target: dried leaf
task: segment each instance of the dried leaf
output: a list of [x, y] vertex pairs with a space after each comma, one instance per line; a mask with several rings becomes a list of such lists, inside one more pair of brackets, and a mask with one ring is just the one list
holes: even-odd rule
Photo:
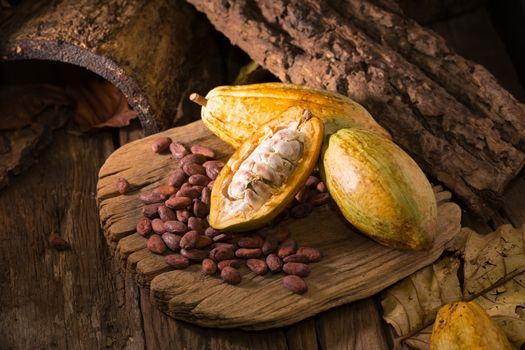
[[[459, 257], [444, 256], [435, 263], [411, 275], [385, 291], [382, 302], [385, 320], [393, 326], [399, 336], [403, 337], [416, 331], [433, 319], [441, 306], [452, 301], [474, 297], [507, 276], [511, 276], [521, 271], [525, 273], [525, 226], [517, 230], [509, 225], [503, 225], [490, 235], [480, 235], [470, 229], [462, 228], [462, 234], [466, 236], [464, 251], [463, 284], [463, 294], [459, 288], [460, 282], [457, 272], [461, 262]], [[500, 286], [474, 299], [502, 327], [510, 341], [517, 347], [525, 343], [525, 274], [521, 273]], [[431, 325], [405, 341], [410, 346], [417, 349], [428, 349], [431, 332]]]

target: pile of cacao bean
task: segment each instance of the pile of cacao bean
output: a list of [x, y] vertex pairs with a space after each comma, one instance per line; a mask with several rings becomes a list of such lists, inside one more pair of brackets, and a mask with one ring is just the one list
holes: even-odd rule
[[[273, 273], [284, 272], [283, 285], [290, 291], [300, 294], [305, 293], [308, 288], [303, 278], [309, 275], [310, 271], [309, 263], [316, 262], [322, 258], [318, 249], [310, 247], [299, 247], [287, 229], [273, 225], [289, 217], [300, 218], [307, 216], [315, 206], [319, 206], [328, 202], [330, 198], [322, 181], [316, 175], [311, 175], [304, 186], [295, 197], [293, 203], [269, 226], [254, 232], [237, 233], [229, 232], [219, 232], [210, 227], [207, 220], [210, 206], [211, 191], [215, 179], [224, 165], [222, 161], [215, 159], [216, 155], [212, 149], [196, 143], [188, 148], [184, 144], [174, 143], [169, 137], [159, 137], [152, 142], [151, 148], [154, 153], [160, 153], [169, 149], [173, 158], [179, 161], [180, 167], [169, 174], [167, 184], [158, 187], [149, 192], [143, 192], [138, 196], [144, 205], [142, 211], [144, 216], [136, 225], [137, 233], [148, 238], [147, 247], [152, 253], [165, 255], [165, 260], [168, 265], [176, 269], [184, 269], [193, 263], [202, 263], [202, 273], [212, 276], [220, 272], [220, 277], [228, 284], [239, 284], [243, 278], [239, 270], [243, 264], [256, 275], [264, 275], [269, 271]], [[120, 177], [116, 185], [118, 191], [123, 194], [129, 189], [129, 183]]]

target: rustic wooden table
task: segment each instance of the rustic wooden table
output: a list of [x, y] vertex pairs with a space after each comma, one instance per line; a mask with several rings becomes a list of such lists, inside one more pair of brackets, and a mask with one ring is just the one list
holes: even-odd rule
[[[95, 349], [107, 347], [134, 349], [356, 349], [386, 349], [392, 347], [392, 333], [382, 319], [377, 296], [333, 309], [289, 327], [266, 331], [252, 332], [203, 328], [169, 318], [150, 304], [147, 292], [142, 290], [118, 270], [100, 228], [95, 199], [95, 189], [98, 170], [110, 153], [121, 145], [143, 136], [137, 124], [117, 132], [104, 131], [90, 136], [80, 135], [70, 126], [57, 132], [52, 144], [26, 173], [13, 179], [8, 187], [0, 193], [0, 307], [0, 349]], [[482, 10], [432, 25], [460, 53], [484, 65], [521, 101], [525, 101], [525, 91], [518, 81], [513, 67], [486, 11]], [[523, 172], [511, 183], [503, 208], [486, 223], [479, 222], [465, 214], [463, 224], [485, 233], [506, 222], [517, 226], [525, 223], [525, 173]], [[71, 243], [71, 250], [60, 252], [49, 248], [47, 238], [53, 232], [58, 232]]]

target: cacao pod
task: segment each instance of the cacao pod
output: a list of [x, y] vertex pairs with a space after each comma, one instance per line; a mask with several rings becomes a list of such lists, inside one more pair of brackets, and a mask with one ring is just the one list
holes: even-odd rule
[[323, 139], [323, 126], [322, 121], [301, 108], [293, 108], [294, 113], [270, 121], [255, 131], [252, 136], [237, 149], [219, 173], [212, 188], [209, 222], [214, 229], [224, 230], [243, 231], [259, 228], [277, 216], [293, 199], [295, 195], [304, 184], [317, 163]]
[[511, 345], [502, 329], [489, 316], [476, 302], [457, 302], [445, 305], [438, 312], [433, 328], [430, 344], [430, 350], [460, 350], [464, 349], [487, 350], [508, 350], [512, 349]]
[[341, 129], [330, 137], [323, 150], [321, 174], [332, 197], [347, 220], [363, 233], [382, 244], [394, 248], [423, 250], [430, 248], [435, 233], [437, 220], [437, 206], [432, 188], [425, 175], [415, 162], [399, 147], [388, 139], [362, 129]]
[[219, 86], [208, 92], [201, 111], [201, 117], [207, 128], [220, 138], [236, 148], [263, 124], [282, 115], [291, 107], [297, 105], [309, 110], [315, 116], [323, 121], [325, 129], [325, 134], [330, 134], [342, 128], [355, 127], [360, 127], [390, 138], [389, 133], [377, 123], [364, 107], [344, 96], [336, 93], [291, 84], [275, 83], [263, 83], [259, 84], [232, 86]]

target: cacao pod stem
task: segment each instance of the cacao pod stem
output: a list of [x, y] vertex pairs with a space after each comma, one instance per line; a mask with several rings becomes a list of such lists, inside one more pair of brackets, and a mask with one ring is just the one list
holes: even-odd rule
[[195, 103], [203, 107], [206, 107], [207, 103], [207, 99], [204, 97], [196, 93], [192, 93], [189, 97], [190, 100]]

